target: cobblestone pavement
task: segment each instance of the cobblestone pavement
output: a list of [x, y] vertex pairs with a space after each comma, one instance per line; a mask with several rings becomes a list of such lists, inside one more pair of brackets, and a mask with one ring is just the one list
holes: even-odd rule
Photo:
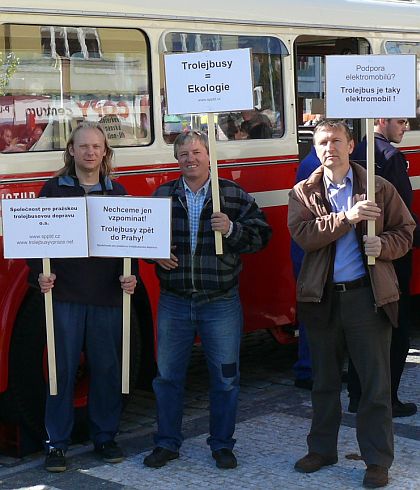
[[[152, 434], [155, 429], [155, 415], [154, 400], [151, 393], [137, 390], [124, 415], [118, 439], [128, 458], [119, 465], [104, 464], [94, 457], [91, 445], [74, 445], [68, 452], [68, 471], [61, 474], [48, 474], [43, 468], [43, 455], [39, 453], [18, 461], [0, 457], [0, 489], [60, 490], [123, 490], [152, 488], [157, 490], [210, 489], [314, 489], [347, 489], [360, 488], [365, 466], [357, 457], [358, 449], [354, 428], [356, 416], [346, 412], [348, 401], [344, 384], [342, 393], [343, 419], [339, 439], [339, 460], [337, 464], [310, 475], [294, 472], [293, 463], [306, 452], [306, 436], [309, 429], [311, 413], [310, 392], [294, 388], [291, 368], [296, 350], [291, 346], [280, 346], [265, 332], [256, 332], [245, 337], [241, 356], [242, 376], [235, 451], [238, 458], [238, 468], [234, 470], [217, 470], [206, 443], [208, 421], [207, 372], [200, 347], [195, 348], [189, 374], [184, 423], [185, 440], [179, 459], [158, 470], [144, 467], [142, 460], [152, 447]], [[395, 462], [391, 469], [389, 489], [420, 489], [420, 414], [411, 417], [395, 419]], [[420, 406], [420, 330], [416, 330], [400, 389], [400, 398], [404, 401], [414, 401]]]

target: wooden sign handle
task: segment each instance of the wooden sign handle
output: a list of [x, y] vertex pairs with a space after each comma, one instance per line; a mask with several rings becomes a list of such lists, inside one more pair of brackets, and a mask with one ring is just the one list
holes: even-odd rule
[[[375, 155], [374, 128], [374, 119], [368, 118], [366, 121], [366, 129], [367, 151], [367, 199], [375, 203]], [[367, 236], [371, 237], [375, 236], [376, 232], [375, 227], [375, 220], [368, 220], [367, 225]], [[368, 265], [375, 265], [375, 257], [371, 256], [367, 256], [367, 261]]]
[[[122, 339], [122, 394], [129, 394], [130, 357], [130, 329], [131, 295], [126, 293], [123, 290], [123, 316]], [[126, 277], [131, 275], [131, 258], [123, 258], [123, 276]]]
[[[209, 112], [207, 116], [208, 124], [209, 155], [210, 157], [210, 168], [211, 182], [212, 194], [213, 212], [220, 212], [220, 200], [218, 176], [215, 130], [214, 114]], [[223, 250], [222, 237], [221, 232], [215, 230], [215, 243], [216, 255], [223, 255]]]
[[[56, 359], [55, 354], [54, 322], [53, 319], [52, 290], [51, 290], [44, 294], [45, 313], [46, 321], [47, 353], [48, 359], [49, 387], [50, 395], [57, 395]], [[43, 274], [48, 277], [51, 275], [50, 260], [49, 258], [42, 258], [43, 268]]]

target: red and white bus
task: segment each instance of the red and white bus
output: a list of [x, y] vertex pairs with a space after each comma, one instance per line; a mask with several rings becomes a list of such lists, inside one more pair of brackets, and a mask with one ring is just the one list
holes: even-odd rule
[[[310, 150], [311, 121], [323, 112], [325, 56], [329, 54], [377, 54], [420, 53], [420, 2], [413, 0], [324, 0], [321, 6], [312, 0], [265, 0], [261, 3], [248, 0], [213, 1], [194, 6], [187, 0], [122, 0], [116, 3], [106, 0], [85, 2], [63, 0], [54, 9], [48, 0], [38, 0], [35, 4], [27, 0], [2, 0], [0, 7], [0, 197], [4, 199], [35, 197], [44, 182], [62, 166], [62, 152], [71, 129], [84, 119], [102, 122], [115, 149], [116, 176], [132, 195], [147, 196], [159, 185], [178, 176], [178, 168], [173, 156], [172, 141], [184, 128], [203, 129], [208, 125], [205, 116], [185, 114], [167, 115], [162, 55], [169, 53], [251, 47], [255, 98], [255, 110], [217, 114], [216, 121], [219, 174], [235, 181], [252, 194], [263, 209], [274, 231], [272, 240], [264, 251], [244, 258], [241, 288], [246, 330], [270, 329], [281, 343], [293, 342], [291, 327], [295, 320], [295, 294], [290, 255], [290, 239], [286, 224], [288, 192], [293, 185], [299, 160]], [[13, 443], [18, 454], [30, 450], [30, 436], [39, 441], [42, 436], [45, 387], [45, 347], [42, 298], [27, 287], [27, 268], [23, 260], [7, 260], [0, 258], [0, 446]], [[141, 262], [142, 284], [134, 300], [135, 309], [133, 351], [142, 355], [133, 360], [133, 370], [143, 375], [153, 360], [153, 325], [158, 295], [158, 285], [152, 266]], [[415, 209], [420, 215], [420, 113], [419, 118], [410, 120], [411, 131], [405, 135], [402, 146], [410, 165], [409, 171], [415, 195]], [[86, 403], [86, 376], [82, 375], [76, 391], [75, 405], [82, 408]], [[416, 254], [412, 293], [420, 293], [420, 260]], [[363, 123], [351, 120], [357, 138], [363, 136]], [[420, 84], [417, 103], [420, 111]]]

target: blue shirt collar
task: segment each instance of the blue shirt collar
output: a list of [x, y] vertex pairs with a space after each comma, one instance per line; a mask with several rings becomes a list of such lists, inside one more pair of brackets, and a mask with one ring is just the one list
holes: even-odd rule
[[345, 176], [342, 183], [340, 184], [336, 184], [329, 179], [325, 172], [323, 174], [324, 182], [327, 189], [328, 191], [330, 188], [337, 189], [350, 183], [352, 187], [353, 185], [353, 171], [351, 165], [349, 169], [349, 170]]
[[210, 176], [207, 180], [203, 186], [194, 193], [190, 188], [184, 178], [183, 176], [182, 179], [182, 180], [184, 187], [185, 190], [190, 192], [193, 194], [197, 194], [201, 192], [204, 192], [206, 195], [210, 184]]

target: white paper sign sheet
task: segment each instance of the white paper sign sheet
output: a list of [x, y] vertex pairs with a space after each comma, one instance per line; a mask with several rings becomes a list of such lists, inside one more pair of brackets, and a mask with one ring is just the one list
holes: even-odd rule
[[416, 117], [416, 55], [344, 55], [334, 56], [326, 56], [326, 118], [397, 118]]
[[253, 94], [253, 87], [251, 61], [251, 52], [249, 48], [241, 49], [187, 53], [165, 55], [165, 68], [168, 114], [203, 113], [254, 109]]

